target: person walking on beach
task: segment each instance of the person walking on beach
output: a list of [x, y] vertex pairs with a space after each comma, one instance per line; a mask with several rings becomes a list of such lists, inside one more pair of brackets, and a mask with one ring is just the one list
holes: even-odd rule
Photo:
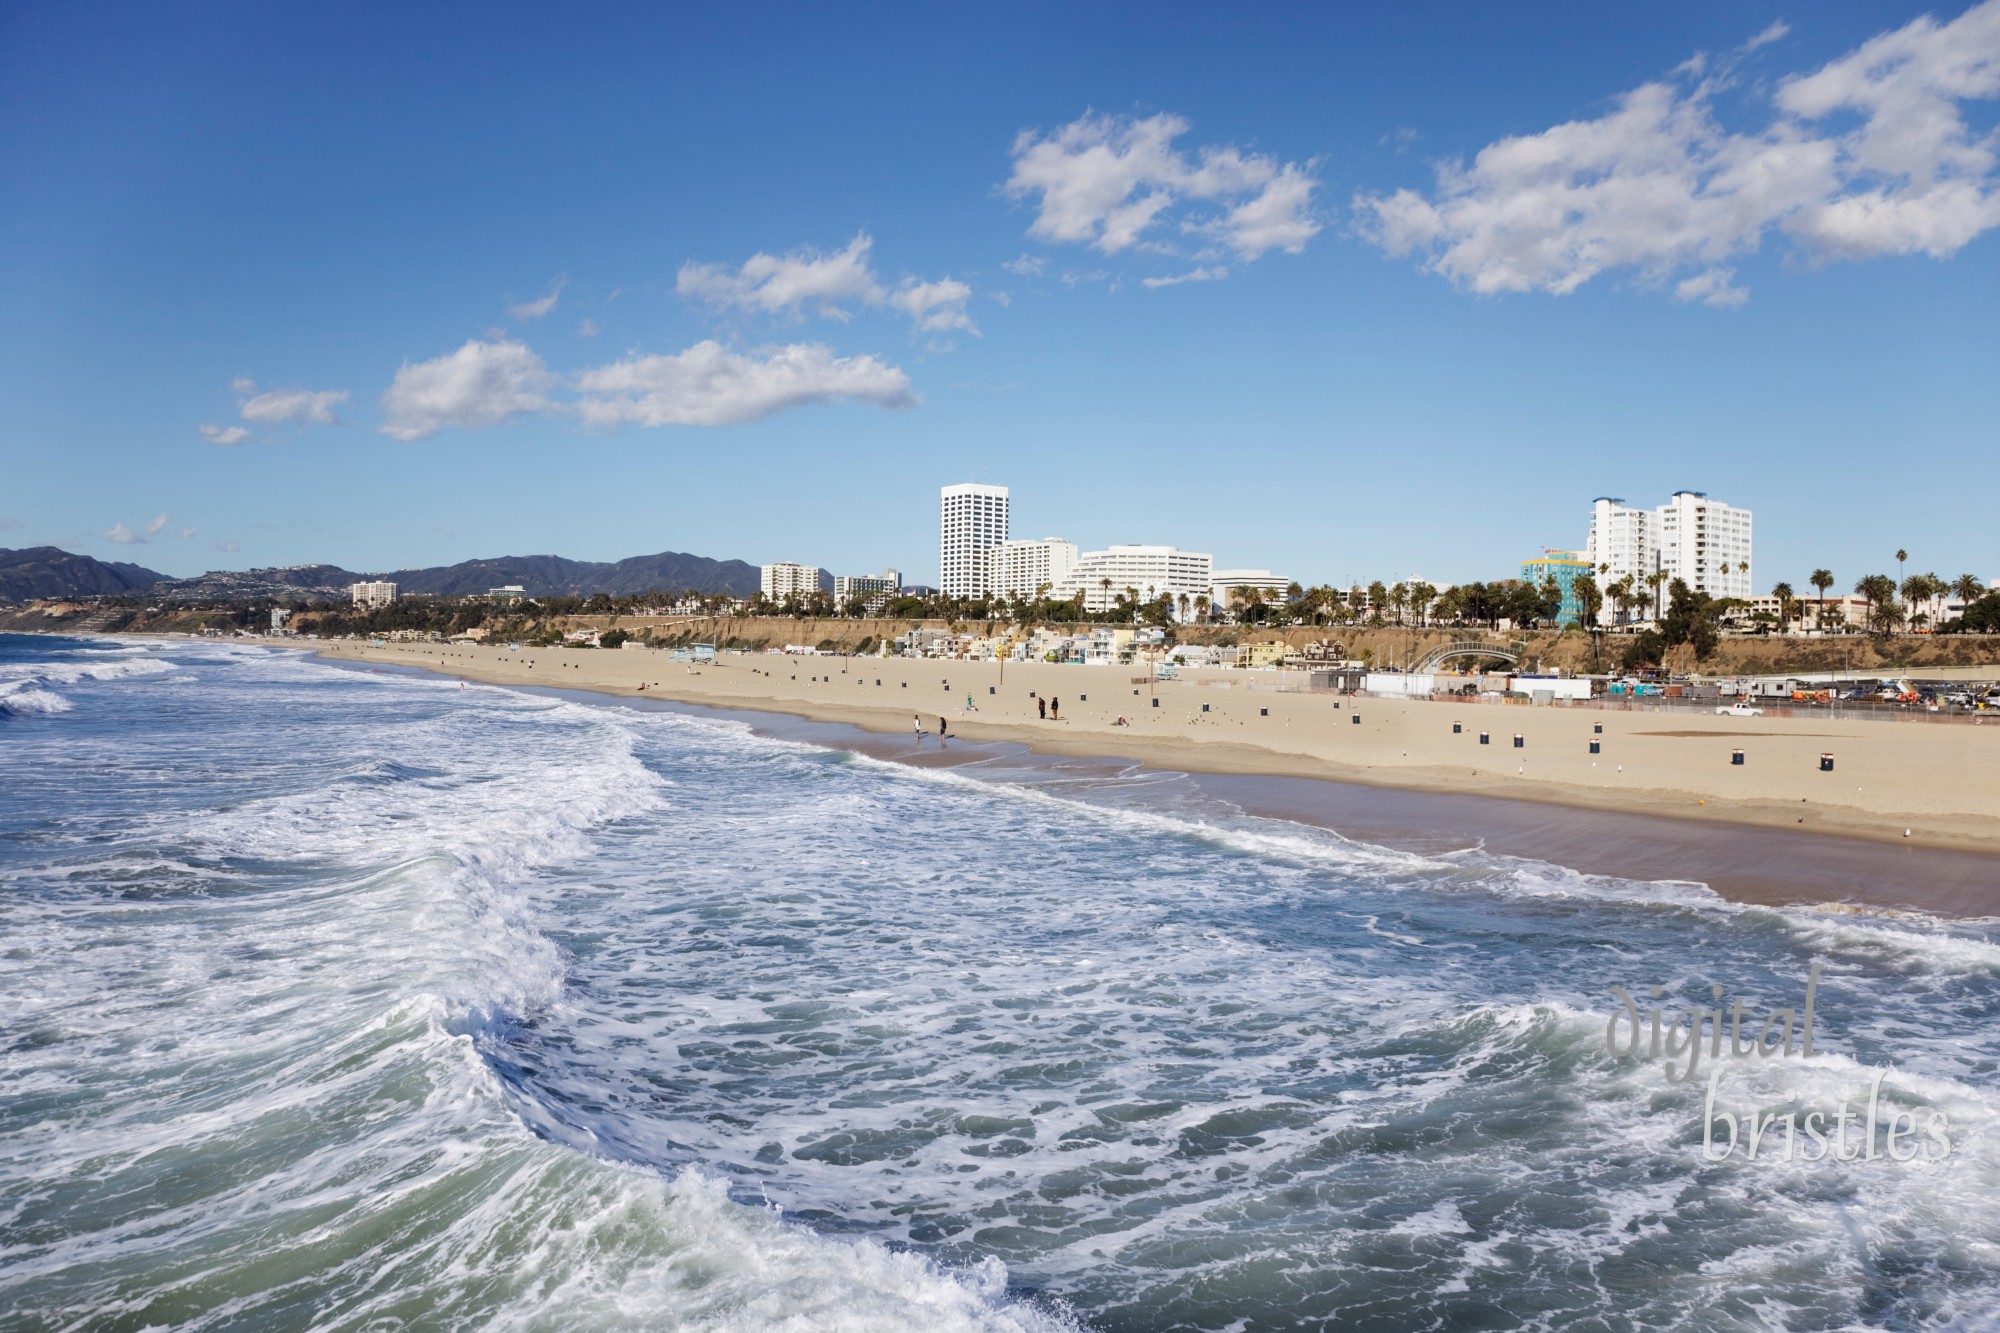
[[1042, 720], [1046, 720], [1047, 716], [1047, 701], [1038, 696], [1038, 715]]
[[914, 734], [920, 739], [924, 734], [921, 724], [921, 719], [919, 715], [913, 715]]
[[939, 735], [941, 740], [948, 736], [948, 724], [946, 718], [940, 714], [939, 723], [940, 721]]
[[1059, 720], [1059, 698], [1053, 696], [1050, 700], [1050, 716], [1051, 720]]

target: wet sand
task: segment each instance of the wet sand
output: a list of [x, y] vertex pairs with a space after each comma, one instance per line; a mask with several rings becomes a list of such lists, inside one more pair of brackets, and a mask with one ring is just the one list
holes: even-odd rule
[[[1628, 810], [1612, 810], [1486, 793], [1446, 792], [1283, 773], [1212, 771], [1161, 762], [1155, 755], [1120, 755], [1115, 743], [1094, 752], [1067, 742], [1059, 748], [995, 737], [947, 715], [954, 737], [940, 742], [931, 716], [923, 737], [785, 710], [735, 708], [622, 692], [614, 702], [601, 690], [553, 680], [526, 688], [586, 701], [738, 720], [760, 734], [921, 766], [960, 768], [970, 777], [1033, 783], [1060, 781], [1070, 789], [1127, 782], [1136, 774], [1182, 775], [1195, 793], [1252, 815], [1307, 823], [1368, 844], [1432, 854], [1468, 848], [1556, 863], [1587, 874], [1702, 883], [1733, 901], [1770, 905], [1837, 905], [1856, 910], [1914, 910], [1955, 917], [2000, 915], [2000, 854], [1924, 843], [1828, 836], [1826, 831], [1688, 819]], [[439, 671], [436, 662], [405, 661], [387, 667]]]

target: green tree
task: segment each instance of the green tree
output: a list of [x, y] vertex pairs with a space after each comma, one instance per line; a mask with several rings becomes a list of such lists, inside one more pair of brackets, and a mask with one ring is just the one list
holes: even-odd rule
[[1901, 618], [1895, 602], [1897, 584], [1885, 574], [1866, 575], [1855, 583], [1854, 592], [1863, 598], [1867, 605], [1867, 620], [1872, 632], [1885, 635], [1891, 632], [1895, 623]]
[[1816, 568], [1811, 574], [1808, 581], [1815, 587], [1818, 593], [1818, 604], [1816, 619], [1821, 632], [1826, 631], [1825, 594], [1835, 581], [1835, 577], [1829, 568]]
[[1787, 582], [1780, 582], [1773, 587], [1772, 595], [1777, 602], [1780, 633], [1787, 633], [1791, 618], [1796, 608], [1796, 599], [1791, 585]]

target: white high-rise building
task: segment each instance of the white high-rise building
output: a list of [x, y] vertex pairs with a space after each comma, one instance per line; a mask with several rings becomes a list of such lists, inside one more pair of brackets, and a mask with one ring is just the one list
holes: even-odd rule
[[385, 581], [356, 582], [349, 587], [352, 601], [355, 606], [372, 608], [390, 605], [398, 599], [399, 587], [396, 583]]
[[940, 551], [940, 592], [947, 597], [979, 598], [990, 594], [988, 551], [1009, 540], [1009, 492], [1007, 487], [968, 483], [941, 488]]
[[1752, 512], [1710, 500], [1703, 491], [1677, 491], [1668, 502], [1657, 509], [1662, 566], [1669, 580], [1680, 579], [1692, 590], [1714, 597], [1748, 598], [1752, 596]]
[[809, 596], [819, 590], [817, 567], [791, 562], [778, 562], [761, 566], [760, 589], [765, 597], [774, 601], [781, 601], [794, 594]]
[[[1601, 497], [1593, 502], [1592, 521], [1582, 556], [1595, 572], [1600, 589], [1631, 575], [1640, 601], [1650, 599], [1648, 578], [1657, 571], [1665, 576], [1662, 588], [1679, 578], [1690, 588], [1713, 597], [1750, 598], [1753, 588], [1751, 512], [1711, 500], [1703, 492], [1679, 491], [1666, 503], [1650, 510], [1628, 507], [1622, 499]], [[1611, 624], [1612, 609], [1607, 601], [1599, 619]]]
[[1620, 498], [1600, 497], [1593, 501], [1589, 534], [1583, 549], [1583, 557], [1596, 573], [1601, 586], [1630, 575], [1638, 582], [1653, 571], [1658, 544], [1654, 511], [1629, 507]]
[[1057, 598], [1083, 593], [1085, 610], [1096, 612], [1109, 611], [1118, 597], [1133, 592], [1143, 603], [1164, 595], [1171, 599], [1176, 619], [1193, 618], [1195, 597], [1213, 596], [1213, 556], [1163, 545], [1115, 545], [1101, 551], [1083, 552], [1072, 578], [1054, 591]]
[[1039, 540], [1006, 541], [988, 551], [987, 585], [994, 595], [1032, 599], [1039, 593], [1051, 591], [1069, 581], [1080, 561], [1077, 544], [1059, 538], [1051, 537]]

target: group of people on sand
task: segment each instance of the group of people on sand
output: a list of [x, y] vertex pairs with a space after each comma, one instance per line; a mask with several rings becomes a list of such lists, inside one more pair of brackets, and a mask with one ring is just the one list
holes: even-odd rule
[[[1038, 716], [1043, 720], [1059, 720], [1060, 700], [1055, 697], [1044, 697], [1037, 695]], [[937, 734], [941, 740], [949, 738], [949, 724], [947, 718], [939, 715]], [[913, 728], [915, 736], [920, 737], [928, 734], [923, 726], [921, 714], [913, 714]], [[962, 709], [962, 713], [973, 713], [978, 711], [971, 694], [967, 694]], [[949, 689], [949, 681], [944, 684]]]

